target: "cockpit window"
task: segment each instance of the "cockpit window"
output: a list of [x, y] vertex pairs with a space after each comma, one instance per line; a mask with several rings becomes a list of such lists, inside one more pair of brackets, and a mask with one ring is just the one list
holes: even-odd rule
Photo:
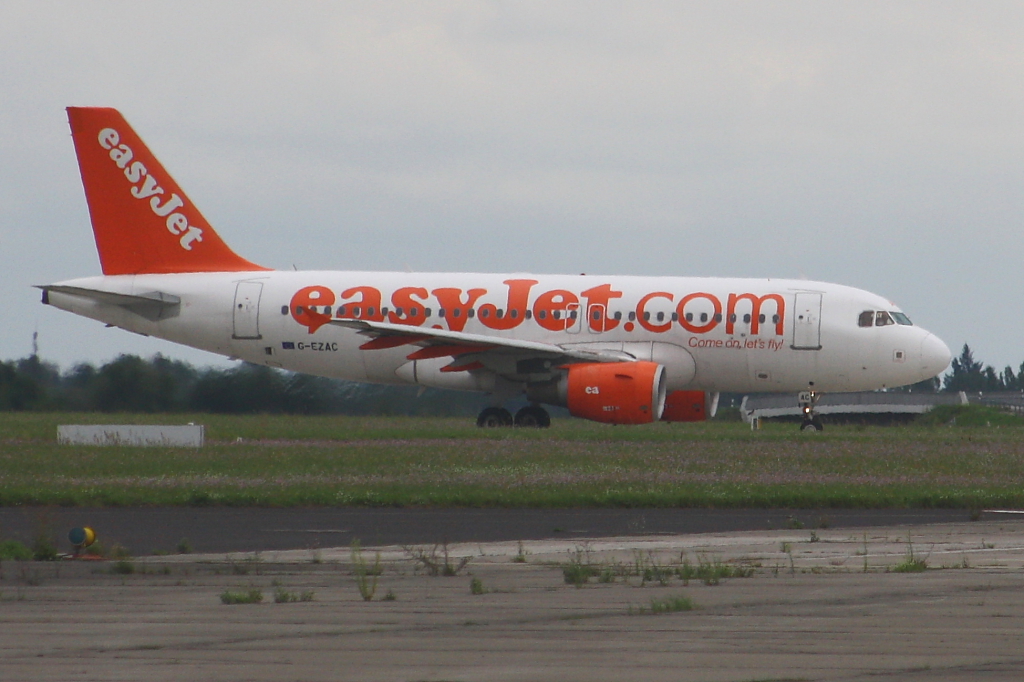
[[897, 324], [907, 326], [912, 326], [912, 323], [908, 316], [901, 312], [892, 311], [891, 315], [896, 319]]
[[858, 325], [861, 327], [872, 327], [875, 313], [870, 310], [861, 313], [858, 318]]
[[894, 324], [894, 321], [888, 312], [884, 311], [877, 311], [875, 317], [875, 322], [876, 326], [885, 326]]

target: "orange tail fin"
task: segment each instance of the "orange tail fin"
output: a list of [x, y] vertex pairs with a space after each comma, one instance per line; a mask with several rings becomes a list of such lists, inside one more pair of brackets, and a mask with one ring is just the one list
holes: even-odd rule
[[241, 258], [226, 245], [117, 110], [110, 108], [71, 108], [67, 110], [103, 273], [107, 275], [253, 271], [266, 269]]

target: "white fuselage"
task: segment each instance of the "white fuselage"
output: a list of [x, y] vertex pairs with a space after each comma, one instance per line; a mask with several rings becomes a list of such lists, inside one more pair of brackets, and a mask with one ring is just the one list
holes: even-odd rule
[[529, 381], [521, 370], [490, 367], [487, 371], [439, 372], [452, 358], [409, 361], [410, 345], [361, 351], [368, 338], [355, 330], [323, 322], [329, 319], [367, 319], [576, 348], [622, 350], [662, 362], [674, 389], [684, 388], [714, 392], [796, 392], [813, 385], [816, 390], [832, 392], [867, 390], [904, 385], [932, 377], [945, 370], [950, 354], [945, 344], [925, 330], [903, 322], [860, 327], [858, 317], [867, 311], [899, 312], [897, 307], [880, 296], [854, 288], [820, 282], [766, 279], [448, 273], [310, 272], [262, 271], [250, 272], [87, 277], [59, 285], [132, 296], [149, 296], [155, 291], [181, 300], [163, 319], [148, 319], [125, 306], [66, 293], [49, 292], [50, 305], [132, 331], [260, 364], [318, 375], [376, 383], [410, 383], [484, 391], [494, 390], [494, 375], [502, 381]]

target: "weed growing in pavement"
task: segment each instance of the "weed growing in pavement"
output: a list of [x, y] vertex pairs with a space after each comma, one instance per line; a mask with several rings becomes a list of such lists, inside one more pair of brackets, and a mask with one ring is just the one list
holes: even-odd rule
[[525, 551], [523, 542], [520, 540], [518, 543], [518, 550], [517, 554], [513, 557], [512, 561], [516, 563], [524, 563], [528, 560], [526, 559], [528, 552]]
[[897, 573], [910, 573], [923, 572], [927, 570], [927, 562], [926, 558], [920, 558], [915, 556], [912, 541], [908, 534], [908, 552], [903, 561], [893, 566], [890, 570]]
[[389, 589], [382, 599], [384, 601], [396, 601], [397, 597], [393, 591]]
[[621, 571], [621, 567], [615, 566], [608, 565], [601, 567], [598, 577], [598, 582], [607, 584], [615, 582], [616, 577]]
[[380, 560], [380, 552], [376, 553], [373, 565], [368, 564], [362, 554], [361, 545], [359, 539], [353, 539], [351, 546], [351, 552], [352, 570], [360, 596], [365, 601], [371, 601], [376, 593], [378, 578], [383, 571]]
[[250, 604], [261, 603], [263, 600], [263, 595], [261, 590], [257, 588], [252, 588], [246, 591], [224, 591], [220, 596], [221, 604]]
[[116, 562], [110, 567], [109, 572], [113, 574], [128, 575], [136, 572], [136, 567], [132, 561], [125, 559], [121, 559]]
[[674, 573], [674, 571], [666, 566], [659, 565], [653, 553], [648, 551], [645, 558], [641, 552], [635, 552], [634, 555], [636, 559], [637, 571], [641, 577], [641, 586], [645, 586], [647, 582], [652, 582], [656, 581], [662, 586], [667, 586]]
[[[432, 576], [438, 576], [453, 577], [458, 575], [467, 565], [473, 557], [468, 556], [460, 558], [454, 564], [450, 555], [447, 540], [439, 545], [435, 544], [429, 551], [418, 547], [402, 546], [405, 553], [417, 563], [417, 570], [422, 567]], [[439, 546], [442, 551], [439, 555]]]
[[676, 612], [693, 610], [698, 607], [690, 597], [683, 595], [672, 596], [661, 599], [652, 599], [649, 606], [642, 606], [635, 607], [630, 605], [628, 612], [629, 615], [659, 615]]
[[599, 575], [600, 569], [591, 563], [591, 551], [588, 545], [581, 545], [569, 550], [569, 561], [561, 566], [565, 583], [580, 588], [588, 582], [590, 578]]
[[191, 543], [188, 538], [183, 537], [178, 543], [176, 547], [177, 553], [182, 554], [189, 554], [193, 552], [193, 548]]
[[258, 575], [262, 575], [263, 565], [263, 559], [258, 551], [253, 556], [245, 557], [240, 563], [234, 560], [230, 560], [230, 566], [232, 574], [237, 575], [248, 575], [251, 571]]
[[481, 579], [477, 577], [473, 577], [470, 583], [470, 590], [471, 594], [476, 595], [481, 595], [486, 593], [487, 591], [484, 587]]
[[289, 592], [279, 587], [275, 592], [274, 601], [278, 603], [311, 602], [315, 597], [315, 593], [311, 590], [300, 592], [302, 593]]
[[33, 551], [27, 545], [15, 540], [5, 540], [0, 542], [0, 561], [5, 560], [27, 561], [33, 559]]

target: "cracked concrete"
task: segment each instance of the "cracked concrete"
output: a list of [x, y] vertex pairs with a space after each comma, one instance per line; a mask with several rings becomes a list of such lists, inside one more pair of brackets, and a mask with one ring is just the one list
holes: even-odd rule
[[[461, 544], [448, 547], [450, 558], [473, 557], [458, 577], [432, 577], [401, 547], [363, 548], [363, 558], [372, 562], [379, 550], [383, 568], [373, 601], [363, 601], [355, 587], [349, 547], [240, 554], [156, 556], [132, 559], [133, 574], [110, 573], [111, 562], [3, 563], [0, 584], [0, 680], [560, 680], [693, 680], [697, 681], [802, 680], [1024, 680], [1024, 520], [1013, 518], [972, 523], [851, 530], [810, 529], [583, 540]], [[638, 561], [673, 568], [682, 560], [754, 567], [752, 577], [726, 579], [717, 585], [671, 577], [666, 587], [637, 575], [618, 575], [608, 584], [593, 578], [581, 589], [565, 583], [560, 566], [575, 557], [628, 574]], [[661, 615], [634, 615], [653, 600], [689, 596], [698, 608]], [[262, 604], [223, 605], [221, 592], [262, 589]], [[273, 603], [277, 589], [315, 592], [314, 602]], [[928, 563], [925, 573], [898, 573], [891, 570], [911, 555]], [[470, 579], [481, 580], [485, 594], [471, 595]]]

